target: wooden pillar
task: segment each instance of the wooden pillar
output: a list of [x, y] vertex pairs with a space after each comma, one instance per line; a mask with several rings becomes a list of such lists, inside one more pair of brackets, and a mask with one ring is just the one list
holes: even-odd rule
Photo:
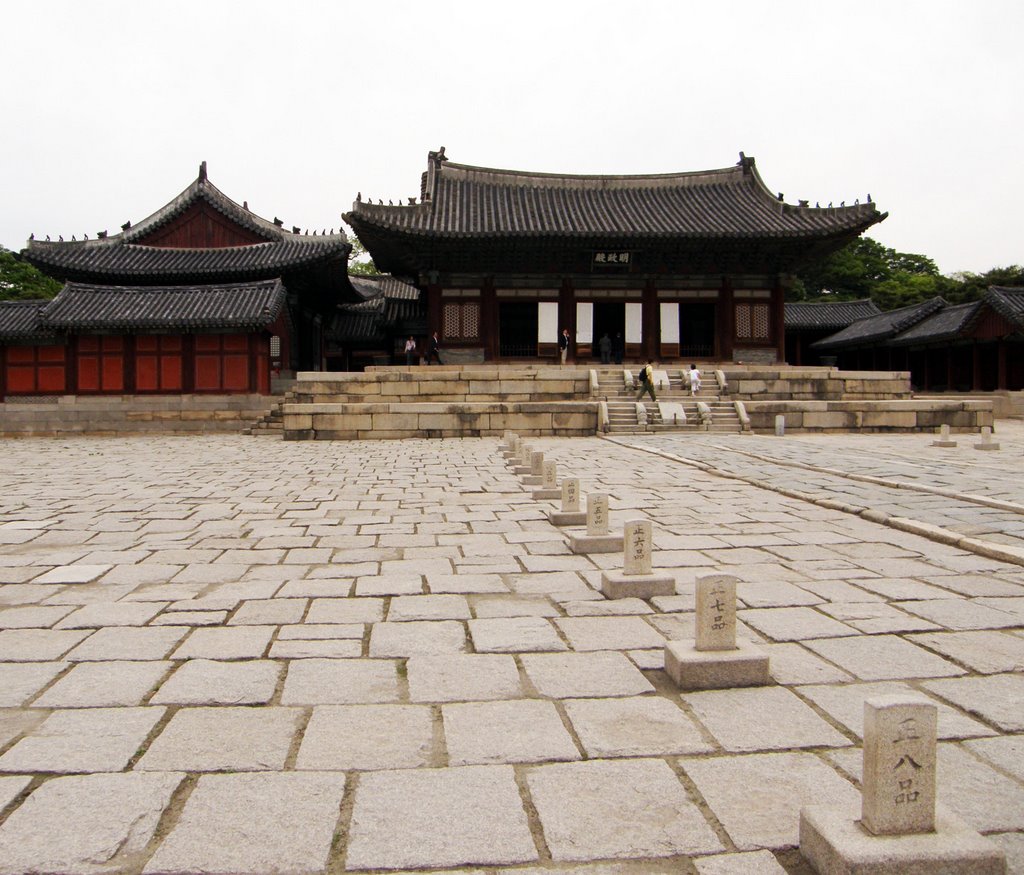
[[[571, 279], [564, 278], [560, 287], [558, 303], [558, 331], [559, 337], [564, 327], [568, 329], [571, 341], [569, 360], [574, 360], [575, 354], [576, 320], [575, 291]], [[558, 352], [556, 348], [556, 357]]]
[[777, 362], [785, 362], [786, 355], [785, 346], [784, 301], [784, 291], [780, 275], [776, 275], [775, 282], [772, 292], [771, 313], [772, 328], [774, 333], [776, 352]]
[[493, 277], [486, 277], [481, 285], [481, 336], [483, 341], [485, 361], [492, 361], [496, 359], [499, 351], [499, 318]]
[[442, 289], [440, 285], [434, 283], [427, 286], [427, 308], [428, 338], [435, 330], [440, 336], [442, 329], [442, 310], [441, 299]]
[[930, 356], [927, 349], [925, 349], [922, 354], [923, 364], [922, 382], [923, 384], [922, 388], [926, 391], [930, 390], [931, 386], [930, 371]]
[[735, 327], [734, 296], [732, 283], [728, 276], [722, 276], [721, 281], [717, 316], [718, 328], [716, 340], [716, 357], [725, 361], [733, 361], [734, 353]]
[[642, 355], [644, 360], [658, 358], [660, 344], [660, 330], [658, 316], [657, 299], [654, 280], [647, 280], [643, 289], [642, 304]]
[[946, 391], [953, 391], [955, 384], [955, 347], [951, 346], [946, 349]]
[[1003, 339], [997, 340], [997, 389], [1002, 390], [1006, 390], [1008, 386], [1007, 351], [1006, 343]]
[[980, 347], [976, 341], [972, 343], [972, 387], [973, 391], [980, 391], [982, 387], [982, 378], [981, 355]]

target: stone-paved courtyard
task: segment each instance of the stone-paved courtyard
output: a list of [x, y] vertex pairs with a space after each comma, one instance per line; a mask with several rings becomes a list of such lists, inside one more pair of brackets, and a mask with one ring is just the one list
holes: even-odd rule
[[[932, 448], [930, 435], [784, 437], [703, 435], [532, 440], [587, 492], [609, 493], [613, 527], [644, 517], [654, 524], [654, 570], [676, 576], [677, 596], [606, 601], [599, 592], [601, 570], [621, 568], [621, 554], [573, 555], [546, 510], [502, 461], [496, 439], [294, 444], [243, 437], [29, 440], [0, 442], [0, 873], [304, 873], [418, 869], [710, 873], [807, 872], [795, 848], [800, 806], [824, 802], [858, 811], [862, 701], [875, 694], [915, 689], [939, 705], [939, 800], [1005, 848], [1011, 873], [1024, 867], [1024, 427], [999, 423], [1000, 451], [979, 453], [965, 434], [956, 449]], [[693, 580], [712, 571], [739, 576], [739, 634], [768, 649], [774, 686], [680, 694], [662, 670], [665, 640], [693, 637]]]

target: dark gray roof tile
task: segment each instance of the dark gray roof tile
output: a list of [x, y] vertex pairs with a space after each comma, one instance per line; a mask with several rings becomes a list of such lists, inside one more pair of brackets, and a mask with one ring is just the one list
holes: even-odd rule
[[743, 157], [736, 167], [698, 172], [635, 176], [584, 176], [518, 172], [455, 164], [431, 152], [423, 185], [424, 202], [413, 205], [382, 205], [358, 200], [344, 218], [358, 231], [365, 226], [424, 236], [454, 237], [523, 236], [576, 237], [807, 238], [861, 231], [886, 217], [871, 202], [840, 208], [814, 208], [785, 204], [766, 188], [754, 167], [754, 159]]
[[847, 327], [857, 320], [877, 315], [881, 312], [871, 299], [863, 299], [854, 301], [838, 302], [794, 302], [785, 304], [785, 326], [787, 330], [811, 329], [834, 330]]
[[285, 288], [279, 279], [258, 282], [164, 287], [155, 286], [133, 287], [70, 283], [43, 309], [42, 324], [51, 329], [68, 332], [86, 332], [104, 329], [130, 331], [161, 330], [253, 330], [265, 327], [275, 320], [285, 303]]
[[838, 332], [812, 344], [811, 348], [821, 351], [864, 345], [869, 345], [881, 343], [904, 331], [945, 306], [945, 301], [939, 296], [924, 302], [885, 312], [859, 320]]

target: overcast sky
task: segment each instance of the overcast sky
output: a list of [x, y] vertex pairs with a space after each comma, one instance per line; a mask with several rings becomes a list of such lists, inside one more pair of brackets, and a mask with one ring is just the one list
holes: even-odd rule
[[936, 2], [798, 0], [623, 2], [560, 0], [501, 2], [294, 2], [177, 0], [173, 3], [51, 1], [5, 4], [0, 62], [0, 245], [21, 250], [30, 234], [71, 237], [140, 221], [190, 184], [205, 159], [213, 184], [260, 215], [311, 229], [336, 228], [357, 194], [387, 200], [417, 196], [427, 151], [443, 146], [457, 163], [546, 172], [624, 174], [687, 171], [731, 166], [741, 150], [753, 157], [766, 184], [790, 201], [863, 201], [868, 193], [890, 217], [870, 234], [888, 247], [931, 256], [945, 273], [1024, 263], [1020, 217], [1024, 166], [1014, 150], [1021, 141], [1024, 7], [1020, 0]]

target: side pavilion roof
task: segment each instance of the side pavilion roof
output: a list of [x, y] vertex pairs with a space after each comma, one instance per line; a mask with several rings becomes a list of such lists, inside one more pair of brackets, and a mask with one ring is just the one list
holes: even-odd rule
[[[318, 235], [285, 230], [280, 220], [271, 221], [258, 216], [225, 195], [207, 179], [205, 161], [196, 180], [167, 204], [137, 224], [125, 223], [120, 234], [70, 241], [30, 240], [24, 254], [27, 259], [46, 273], [64, 279], [106, 282], [124, 280], [131, 283], [157, 283], [169, 280], [190, 279], [204, 281], [268, 278], [318, 265], [339, 258], [344, 262], [351, 247], [344, 232]], [[225, 223], [239, 229], [248, 242], [243, 245], [188, 247], [163, 245], [159, 243], [160, 232], [190, 211], [202, 209], [223, 218]]]
[[822, 330], [836, 330], [847, 327], [858, 320], [880, 314], [879, 308], [869, 299], [840, 302], [786, 302], [785, 307], [785, 326], [787, 330], [799, 329]]

